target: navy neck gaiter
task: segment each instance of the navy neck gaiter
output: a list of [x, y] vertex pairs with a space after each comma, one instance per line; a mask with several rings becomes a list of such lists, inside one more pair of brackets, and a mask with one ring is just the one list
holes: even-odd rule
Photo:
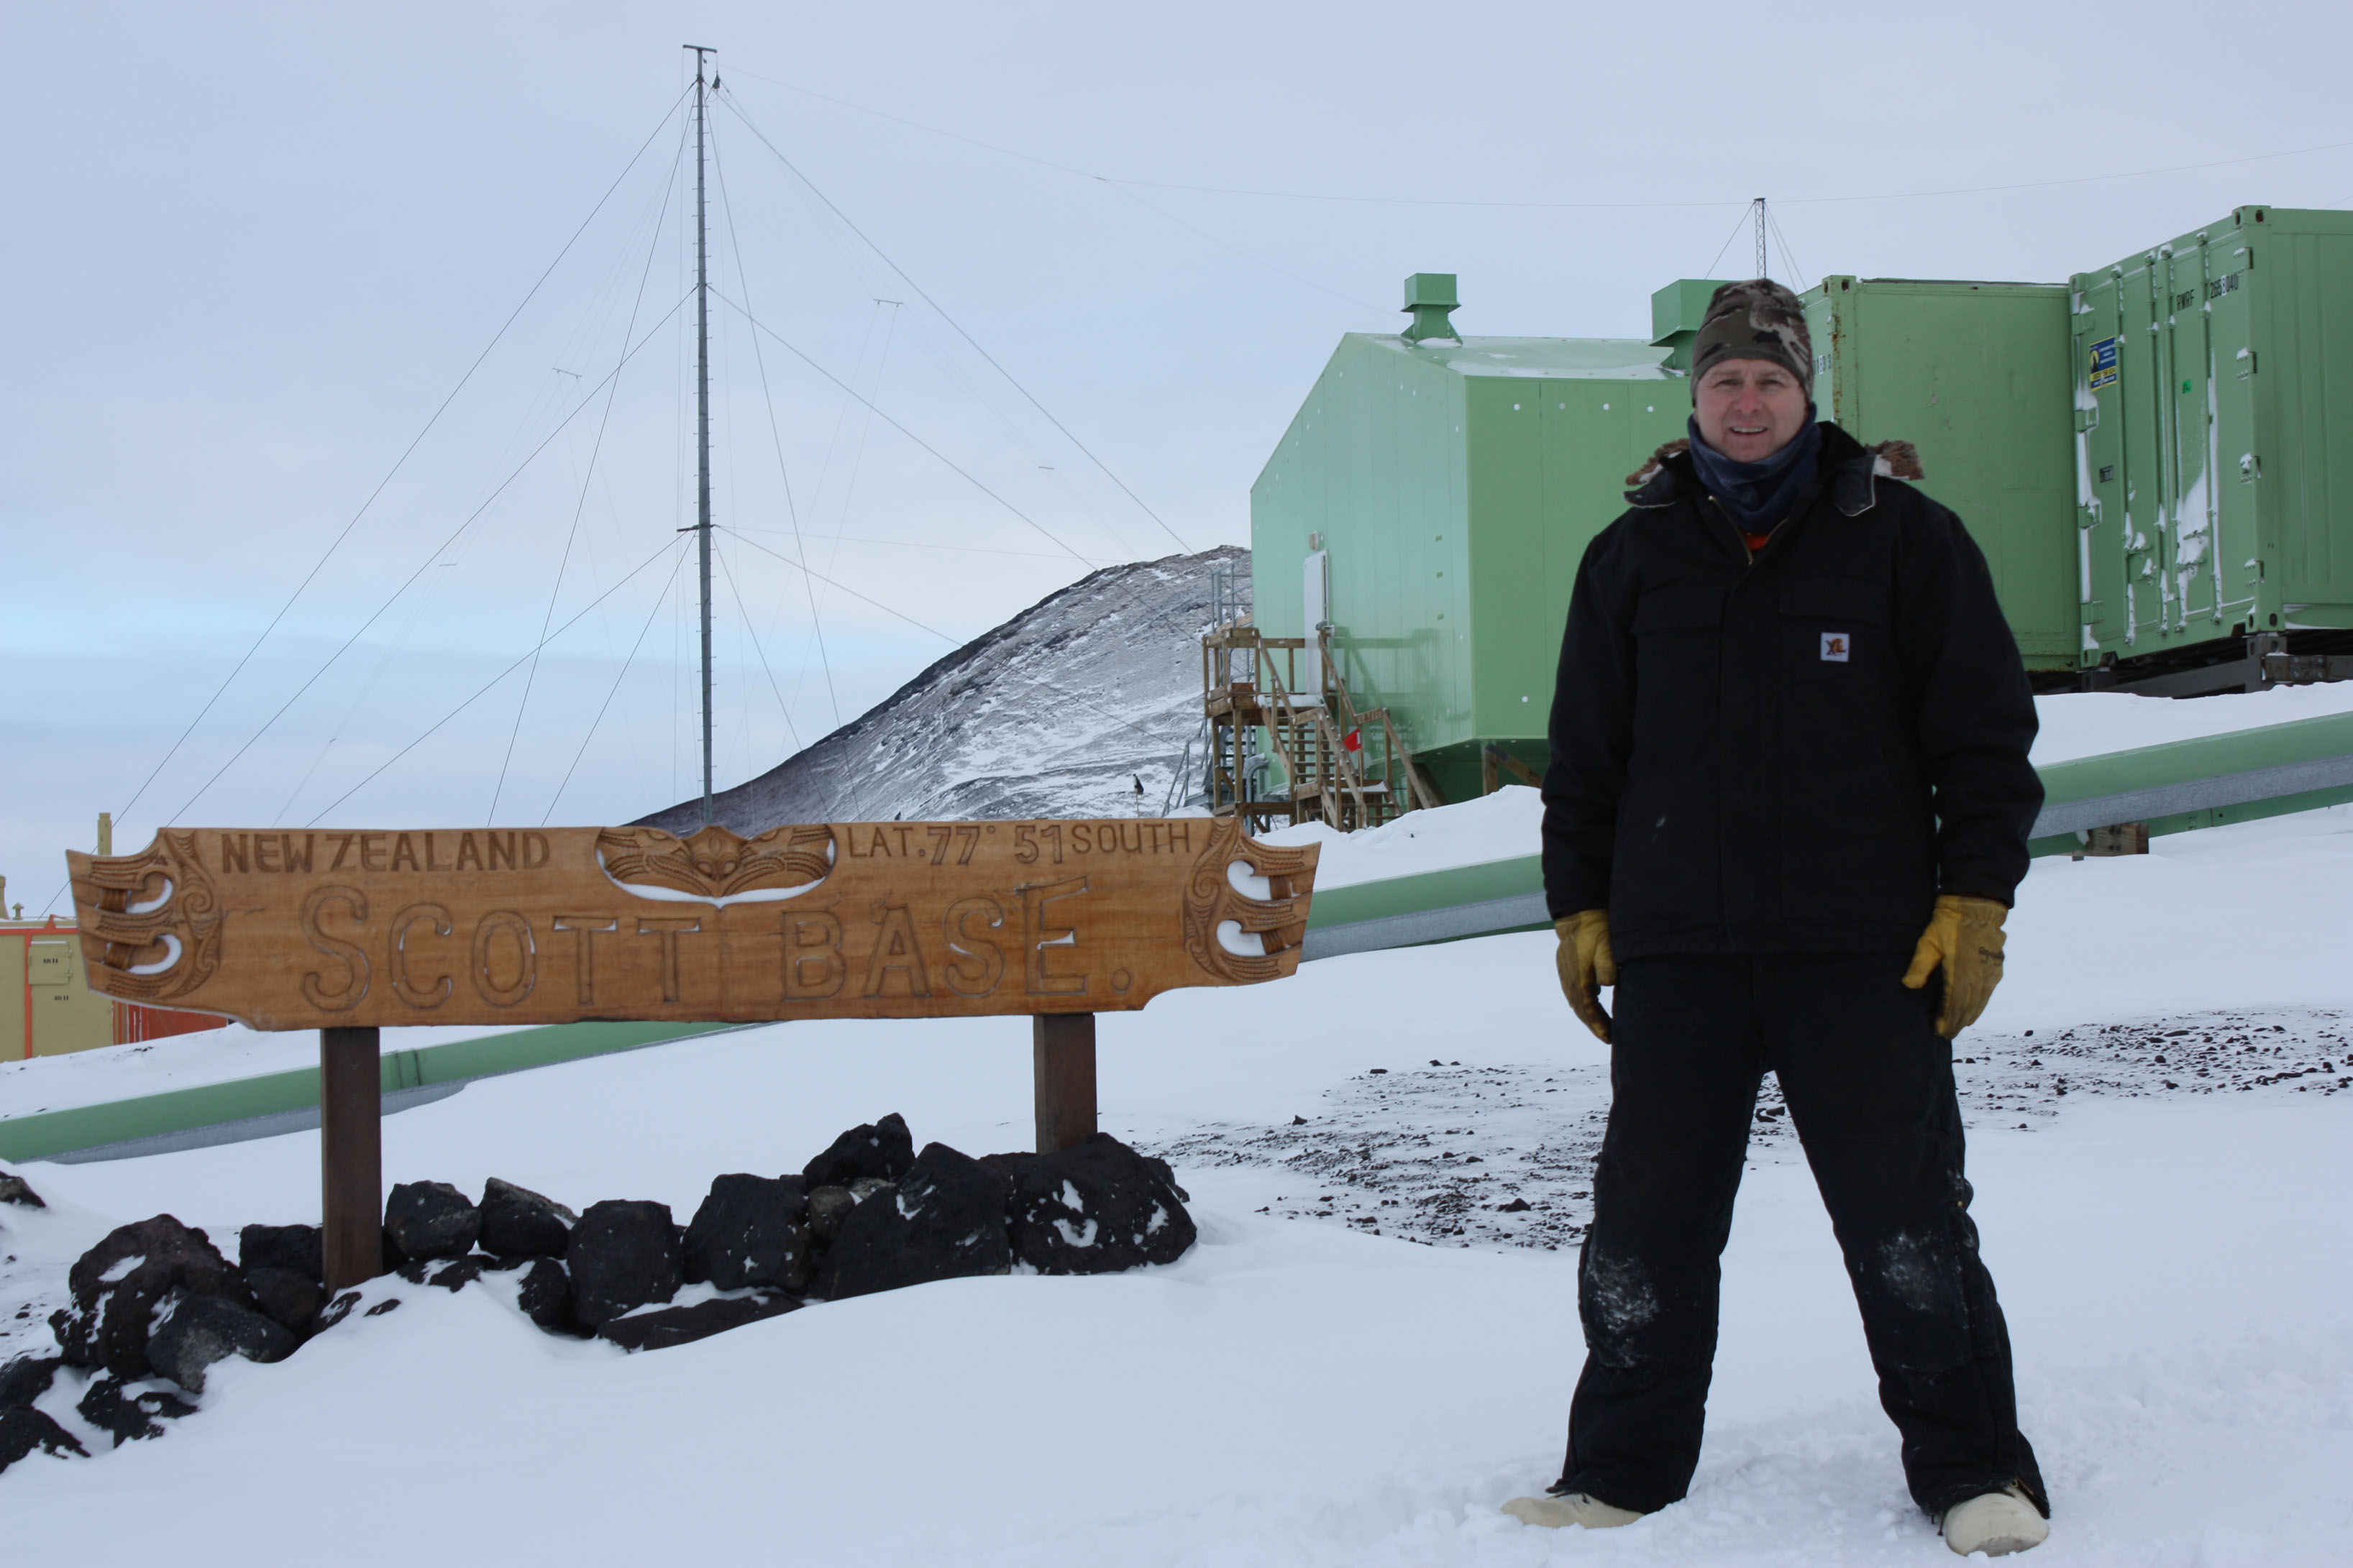
[[1723, 455], [1704, 442], [1694, 416], [1688, 423], [1692, 462], [1698, 479], [1745, 533], [1767, 533], [1788, 517], [1799, 487], [1816, 479], [1822, 432], [1810, 403], [1806, 426], [1788, 444], [1761, 462], [1739, 462]]

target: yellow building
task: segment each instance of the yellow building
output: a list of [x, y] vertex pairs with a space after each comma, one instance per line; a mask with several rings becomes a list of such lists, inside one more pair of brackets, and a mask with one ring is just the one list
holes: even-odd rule
[[114, 1002], [82, 984], [83, 962], [77, 931], [70, 922], [10, 921], [0, 924], [0, 1060], [75, 1052], [117, 1043]]

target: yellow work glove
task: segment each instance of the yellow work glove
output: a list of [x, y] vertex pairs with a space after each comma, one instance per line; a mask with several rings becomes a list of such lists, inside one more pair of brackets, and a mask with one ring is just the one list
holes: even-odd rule
[[1575, 1014], [1600, 1041], [1609, 1042], [1611, 1018], [1599, 1004], [1599, 987], [1615, 985], [1619, 976], [1610, 947], [1607, 909], [1583, 910], [1555, 921], [1560, 942], [1556, 960], [1563, 990]]
[[1930, 922], [1920, 938], [1902, 984], [1919, 990], [1940, 966], [1946, 973], [1943, 998], [1935, 1026], [1939, 1035], [1950, 1040], [1979, 1016], [2002, 976], [2005, 907], [1992, 900], [1945, 893], [1937, 897]]

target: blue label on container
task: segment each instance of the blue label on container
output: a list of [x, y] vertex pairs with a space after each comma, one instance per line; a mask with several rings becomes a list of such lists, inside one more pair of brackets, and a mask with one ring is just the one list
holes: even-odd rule
[[2089, 387], [2095, 392], [2114, 384], [2116, 379], [2120, 339], [2112, 337], [2091, 344], [2088, 362]]

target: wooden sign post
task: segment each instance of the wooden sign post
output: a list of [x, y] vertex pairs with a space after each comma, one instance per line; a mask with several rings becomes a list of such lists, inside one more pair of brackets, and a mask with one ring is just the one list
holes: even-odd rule
[[375, 1027], [332, 1027], [322, 1029], [320, 1085], [323, 1280], [330, 1289], [340, 1289], [373, 1278], [382, 1271], [382, 1194], [380, 1031]]
[[1317, 850], [1258, 845], [1229, 818], [788, 825], [747, 839], [716, 826], [682, 839], [649, 827], [371, 831], [168, 829], [135, 856], [68, 856], [90, 984], [115, 998], [227, 1016], [262, 1030], [321, 1029], [322, 1161], [330, 1285], [373, 1277], [380, 1212], [378, 1028], [396, 1025], [547, 1025], [597, 1019], [764, 1023], [797, 1018], [1032, 1015], [1039, 1148], [1068, 1147], [1095, 1129], [1093, 1014], [1138, 1007], [1168, 988], [1250, 984], [1291, 974], [1300, 959]]

